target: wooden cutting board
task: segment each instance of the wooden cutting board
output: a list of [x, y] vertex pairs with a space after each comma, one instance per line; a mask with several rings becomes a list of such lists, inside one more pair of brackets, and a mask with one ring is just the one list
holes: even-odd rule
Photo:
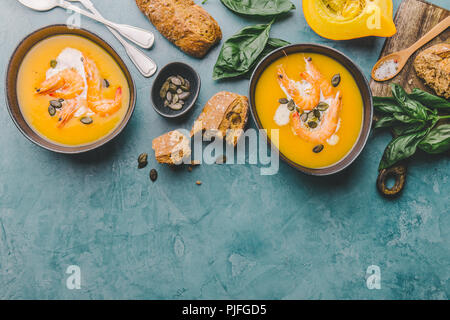
[[[439, 7], [421, 0], [404, 0], [400, 5], [395, 16], [394, 21], [398, 32], [392, 38], [387, 38], [382, 49], [380, 56], [381, 57], [394, 52], [402, 50], [412, 45], [438, 23], [450, 15], [450, 11]], [[390, 81], [381, 82], [377, 82], [372, 79], [370, 85], [374, 96], [391, 96], [391, 92], [389, 84], [391, 82], [399, 83], [409, 92], [414, 88], [419, 88], [434, 94], [433, 90], [425, 86], [423, 80], [417, 77], [413, 66], [413, 62], [417, 54], [426, 48], [438, 43], [446, 42], [450, 42], [450, 28], [449, 28], [417, 51], [409, 59], [402, 71]], [[399, 195], [406, 181], [406, 162], [404, 161], [389, 169], [385, 169], [380, 172], [377, 179], [377, 186], [379, 191], [385, 196], [390, 197]], [[395, 186], [390, 190], [383, 189], [379, 185], [386, 185], [388, 175], [394, 176], [396, 182]], [[374, 118], [376, 121], [376, 114]]]
[[[450, 11], [421, 0], [404, 0], [400, 5], [395, 16], [394, 21], [398, 32], [392, 37], [386, 39], [380, 57], [406, 48], [410, 46], [419, 39], [435, 25], [450, 15]], [[370, 85], [374, 96], [391, 96], [389, 83], [393, 82], [401, 84], [409, 93], [412, 88], [419, 88], [434, 93], [430, 88], [426, 87], [421, 79], [417, 77], [413, 65], [413, 61], [418, 53], [426, 48], [438, 43], [445, 42], [450, 42], [450, 28], [449, 28], [424, 46], [411, 56], [409, 60], [403, 69], [396, 77], [389, 81], [383, 82], [377, 82], [372, 79]]]

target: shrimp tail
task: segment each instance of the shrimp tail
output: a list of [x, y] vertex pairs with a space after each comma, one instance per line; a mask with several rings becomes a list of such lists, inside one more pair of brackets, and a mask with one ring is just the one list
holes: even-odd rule
[[103, 117], [114, 113], [120, 109], [123, 95], [121, 86], [116, 91], [114, 100], [100, 100], [91, 102], [91, 106], [93, 110], [101, 116]]

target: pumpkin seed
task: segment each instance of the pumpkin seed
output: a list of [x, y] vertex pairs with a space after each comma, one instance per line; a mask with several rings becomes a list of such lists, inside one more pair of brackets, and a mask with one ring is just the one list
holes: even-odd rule
[[52, 106], [50, 105], [48, 108], [48, 112], [51, 117], [53, 117], [56, 113], [56, 109]]
[[170, 102], [168, 100], [164, 100], [164, 106], [167, 107], [169, 106]]
[[175, 84], [170, 83], [169, 86], [169, 91], [173, 93], [176, 93], [177, 89], [177, 86], [173, 85]]
[[179, 95], [179, 99], [184, 100], [190, 96], [190, 93], [188, 92], [184, 92], [180, 94]]
[[57, 64], [57, 61], [55, 60], [51, 60], [50, 63], [51, 68], [54, 68], [52, 69], [56, 68]]
[[181, 86], [182, 84], [181, 80], [177, 77], [172, 77], [171, 80], [172, 83], [177, 86]]
[[108, 88], [109, 88], [110, 84], [108, 80], [107, 79], [103, 79], [103, 87]]
[[180, 81], [182, 86], [183, 84], [184, 86], [184, 81], [185, 81], [183, 77], [179, 75], [177, 75], [177, 77]]
[[151, 169], [150, 173], [149, 175], [152, 182], [155, 182], [156, 181], [158, 177], [158, 173], [157, 173], [156, 169]]
[[169, 88], [169, 83], [167, 80], [162, 86], [160, 92], [160, 96], [163, 100], [166, 96], [167, 92]]
[[240, 123], [241, 122], [241, 118], [239, 114], [235, 113], [234, 112], [231, 118], [231, 120], [232, 124], [236, 125]]
[[312, 128], [316, 128], [318, 126], [317, 122], [313, 121], [309, 121], [308, 124], [309, 127]]
[[341, 80], [341, 77], [339, 73], [337, 74], [336, 74], [332, 77], [331, 84], [335, 87], [337, 87], [339, 84]]
[[318, 109], [314, 109], [313, 112], [314, 116], [318, 119], [320, 120], [321, 114], [319, 110]]
[[172, 98], [172, 103], [174, 104], [178, 102], [179, 100], [179, 96], [176, 94], [174, 94]]
[[290, 101], [289, 100], [285, 98], [282, 98], [277, 101], [281, 104], [286, 104]]
[[315, 117], [314, 112], [310, 111], [312, 112], [308, 112], [308, 120], [313, 121], [314, 121]]
[[171, 92], [167, 92], [166, 97], [167, 101], [171, 102], [172, 100], [172, 93]]
[[308, 118], [308, 113], [305, 112], [301, 114], [300, 119], [304, 122], [306, 122]]
[[62, 103], [58, 100], [51, 100], [50, 102], [50, 106], [51, 106], [58, 109], [62, 107]]
[[323, 150], [324, 146], [323, 144], [320, 144], [318, 145], [313, 148], [313, 152], [315, 153], [319, 153]]
[[182, 109], [183, 105], [179, 103], [174, 103], [176, 104], [170, 104], [169, 107], [174, 110], [178, 110]]
[[183, 85], [182, 84], [181, 89], [183, 89], [185, 91], [189, 91], [190, 89], [190, 83], [186, 78], [185, 81]]
[[178, 88], [176, 92], [178, 94], [180, 94], [184, 91], [182, 89]]
[[147, 153], [143, 153], [139, 155], [138, 160], [138, 168], [141, 169], [146, 167], [148, 163], [148, 155]]
[[88, 125], [92, 123], [93, 121], [93, 119], [87, 116], [86, 117], [82, 117], [80, 120], [82, 123]]
[[293, 111], [295, 107], [295, 104], [293, 100], [290, 100], [287, 105], [287, 107], [289, 111]]
[[181, 103], [179, 104], [184, 105], [185, 104], [184, 100], [179, 100], [178, 103]]
[[329, 105], [325, 102], [320, 102], [316, 108], [320, 111], [326, 111], [329, 107]]

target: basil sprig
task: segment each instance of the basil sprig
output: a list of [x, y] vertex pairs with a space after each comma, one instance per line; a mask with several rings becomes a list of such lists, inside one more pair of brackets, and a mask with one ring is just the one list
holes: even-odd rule
[[374, 108], [381, 115], [373, 128], [385, 128], [390, 127], [396, 135], [388, 145], [385, 150], [379, 166], [379, 170], [385, 169], [390, 167], [402, 160], [412, 156], [418, 148], [430, 154], [435, 154], [442, 153], [450, 149], [450, 124], [439, 122], [438, 121], [450, 118], [450, 115], [439, 115], [438, 111], [450, 113], [450, 103], [446, 100], [428, 93], [419, 89], [414, 89], [411, 94], [407, 94], [403, 88], [397, 84], [391, 84], [392, 97], [374, 97]]
[[229, 9], [236, 13], [245, 15], [254, 16], [273, 16], [283, 14], [295, 9], [295, 5], [291, 1], [287, 0], [221, 0], [222, 3]]
[[257, 63], [269, 53], [275, 49], [289, 44], [289, 42], [280, 39], [272, 38], [268, 38], [273, 21], [267, 24], [260, 24], [246, 27], [225, 41], [222, 47], [213, 71], [213, 79], [216, 80], [227, 78], [232, 78], [250, 73]]

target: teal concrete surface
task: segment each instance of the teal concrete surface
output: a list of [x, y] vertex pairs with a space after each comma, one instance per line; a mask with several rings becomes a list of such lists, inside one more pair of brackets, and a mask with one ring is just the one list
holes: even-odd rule
[[[310, 177], [298, 172], [281, 162], [278, 174], [271, 176], [260, 176], [261, 165], [203, 165], [189, 172], [185, 169], [173, 170], [156, 163], [151, 148], [151, 139], [172, 129], [189, 128], [206, 101], [217, 91], [228, 90], [247, 95], [248, 80], [212, 81], [212, 69], [220, 49], [216, 46], [202, 61], [188, 57], [163, 38], [139, 11], [133, 0], [92, 0], [108, 19], [156, 31], [155, 47], [147, 52], [161, 67], [172, 61], [185, 61], [200, 72], [202, 87], [198, 103], [186, 119], [174, 121], [163, 119], [153, 109], [150, 102], [150, 88], [154, 78], [146, 79], [140, 75], [126, 56], [123, 48], [101, 24], [81, 18], [82, 27], [97, 33], [112, 45], [126, 61], [136, 83], [138, 100], [135, 113], [125, 131], [112, 142], [97, 151], [75, 156], [56, 154], [37, 147], [21, 135], [9, 117], [4, 101], [4, 82], [1, 80], [0, 137], [0, 299], [233, 299], [242, 298], [283, 299], [448, 299], [450, 295], [450, 271], [449, 158], [444, 156], [429, 157], [419, 153], [409, 164], [408, 181], [402, 197], [391, 202], [378, 195], [375, 185], [378, 162], [390, 137], [388, 133], [372, 134], [364, 151], [354, 164], [344, 172], [330, 177]], [[318, 37], [306, 24], [300, 2], [296, 0], [297, 10], [273, 24], [271, 35], [293, 42], [310, 42], [328, 45], [344, 52], [360, 66], [367, 77], [380, 52], [384, 39], [372, 38], [335, 42]], [[70, 15], [60, 8], [42, 14], [27, 9], [14, 0], [10, 0], [0, 13], [0, 69], [3, 80], [9, 57], [20, 40], [35, 29], [55, 23], [64, 23]], [[244, 26], [267, 20], [242, 17], [229, 12], [218, 0], [210, 0], [203, 6], [219, 21], [226, 39]], [[66, 286], [68, 265], [78, 265], [81, 270], [81, 290], [69, 290]], [[366, 285], [366, 270], [371, 265], [378, 265], [381, 271], [381, 289], [369, 290]], [[150, 153], [149, 167], [138, 171], [136, 158], [142, 152]], [[148, 173], [151, 168], [158, 169], [159, 177], [155, 183], [150, 182]], [[448, 0], [434, 0], [436, 4], [450, 8]], [[198, 180], [204, 182], [200, 187], [194, 183]], [[395, 10], [401, 1], [395, 0]]]

